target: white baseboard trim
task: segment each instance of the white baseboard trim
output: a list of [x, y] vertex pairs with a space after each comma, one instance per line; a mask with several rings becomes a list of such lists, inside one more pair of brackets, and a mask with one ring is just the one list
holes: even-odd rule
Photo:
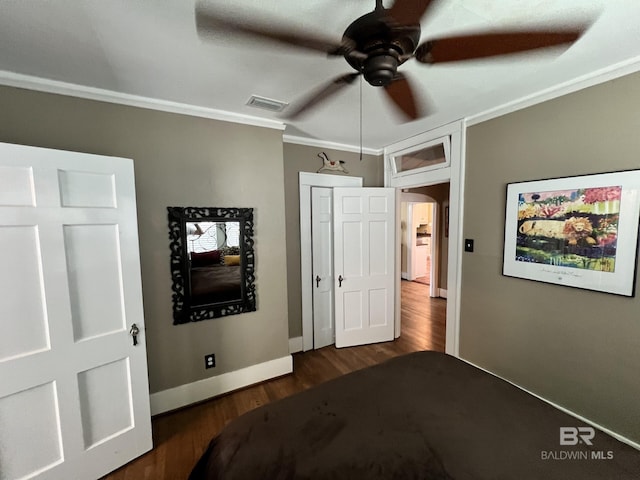
[[640, 450], [640, 444], [609, 429], [600, 425], [597, 423], [570, 410], [555, 403], [513, 382], [498, 375], [491, 371], [479, 366], [472, 362], [461, 357], [457, 357], [464, 362], [505, 381], [525, 392], [566, 413], [577, 419], [590, 425], [624, 443], [629, 445], [635, 449]]
[[301, 336], [299, 337], [289, 338], [289, 353], [291, 354], [303, 351], [303, 337]]
[[406, 272], [401, 272], [401, 278], [405, 280], [408, 280], [409, 278], [408, 273]]
[[439, 289], [438, 296], [438, 297], [447, 299], [447, 289]]
[[173, 410], [219, 395], [293, 372], [293, 361], [291, 355], [283, 357], [241, 369], [158, 392], [150, 395], [151, 414], [155, 415]]

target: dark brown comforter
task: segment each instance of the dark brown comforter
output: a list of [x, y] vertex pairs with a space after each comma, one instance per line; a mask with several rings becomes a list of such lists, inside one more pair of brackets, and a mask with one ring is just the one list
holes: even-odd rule
[[241, 285], [241, 267], [234, 265], [230, 266], [224, 265], [213, 265], [204, 267], [195, 267], [191, 269], [191, 298], [192, 304], [199, 305], [229, 301], [238, 300], [242, 298]]
[[591, 444], [560, 445], [560, 427], [583, 427], [587, 425], [508, 383], [450, 356], [434, 352], [420, 352], [401, 357], [339, 378], [309, 390], [254, 410], [234, 420], [214, 439], [190, 476], [190, 480], [346, 479], [351, 480], [397, 479], [586, 480], [636, 480], [640, 478], [640, 452], [597, 430]]

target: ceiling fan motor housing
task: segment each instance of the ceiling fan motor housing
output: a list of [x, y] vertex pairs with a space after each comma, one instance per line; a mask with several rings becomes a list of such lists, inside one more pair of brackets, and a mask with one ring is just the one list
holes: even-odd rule
[[394, 51], [389, 51], [380, 53], [370, 54], [363, 64], [363, 74], [368, 83], [374, 86], [386, 86], [392, 81], [396, 74], [398, 63], [398, 54]]
[[343, 37], [355, 43], [355, 51], [359, 53], [355, 55], [346, 52], [345, 59], [356, 70], [363, 73], [367, 82], [374, 86], [386, 86], [396, 77], [397, 67], [410, 57], [417, 47], [420, 39], [421, 30], [419, 24], [409, 25], [395, 25], [385, 9], [377, 9], [354, 21], [345, 31]]

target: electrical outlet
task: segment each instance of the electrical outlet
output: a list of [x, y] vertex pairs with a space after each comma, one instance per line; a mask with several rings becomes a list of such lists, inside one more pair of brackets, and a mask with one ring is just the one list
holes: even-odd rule
[[205, 368], [207, 369], [212, 368], [216, 366], [215, 359], [215, 354], [207, 354], [209, 355], [205, 355]]

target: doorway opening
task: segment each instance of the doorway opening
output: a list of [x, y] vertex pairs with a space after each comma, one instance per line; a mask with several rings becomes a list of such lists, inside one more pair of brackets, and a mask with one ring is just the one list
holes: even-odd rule
[[[432, 260], [438, 259], [440, 274], [430, 282], [438, 281], [437, 297], [446, 299], [446, 352], [454, 356], [458, 356], [459, 346], [459, 318], [460, 262], [462, 253], [461, 234], [460, 228], [461, 222], [464, 176], [463, 159], [465, 126], [463, 121], [457, 121], [409, 138], [385, 148], [385, 186], [397, 188], [396, 210], [399, 219], [401, 205], [400, 192], [430, 194], [422, 189], [446, 189], [446, 193], [440, 201], [441, 213], [438, 221], [433, 223], [441, 226], [441, 234], [437, 238], [445, 237], [437, 256], [432, 253]], [[396, 338], [401, 336], [402, 325], [401, 318], [401, 260], [400, 249], [396, 249], [397, 292], [396, 297]], [[411, 159], [428, 156], [434, 160], [427, 165], [413, 164]], [[401, 230], [398, 220], [397, 231], [397, 244], [400, 244]]]
[[445, 352], [446, 336], [448, 245], [448, 216], [450, 181], [439, 184], [406, 188], [402, 189], [400, 195], [400, 223], [401, 233], [400, 252], [401, 262], [400, 303], [402, 328], [411, 325], [411, 329], [417, 329], [416, 336], [419, 340], [420, 348]]
[[434, 297], [439, 297], [438, 283], [431, 280], [439, 277], [439, 263], [431, 260], [438, 257], [438, 250], [440, 242], [435, 242], [440, 231], [437, 220], [439, 218], [440, 204], [433, 198], [425, 194], [401, 192], [400, 197], [400, 229], [401, 278], [407, 280], [429, 285], [429, 296]]

